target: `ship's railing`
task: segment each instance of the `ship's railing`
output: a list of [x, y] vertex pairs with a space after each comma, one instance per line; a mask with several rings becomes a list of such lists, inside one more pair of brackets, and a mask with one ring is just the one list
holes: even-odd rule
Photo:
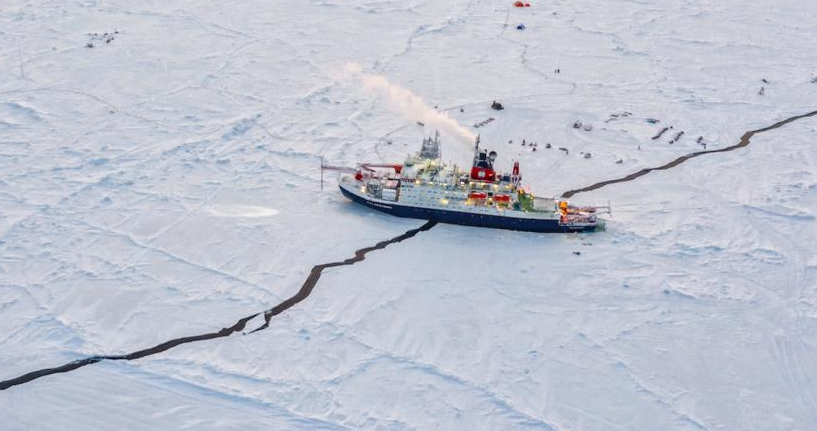
[[560, 218], [560, 224], [567, 225], [595, 225], [598, 221], [595, 215], [564, 214], [562, 214]]

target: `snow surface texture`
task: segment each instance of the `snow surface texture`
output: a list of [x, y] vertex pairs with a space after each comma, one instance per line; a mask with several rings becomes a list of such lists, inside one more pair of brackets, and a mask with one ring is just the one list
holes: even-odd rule
[[[497, 149], [501, 167], [518, 157], [526, 184], [545, 197], [661, 164], [701, 148], [700, 135], [709, 149], [735, 145], [744, 133], [817, 108], [817, 59], [812, 40], [817, 3], [757, 1], [549, 2], [518, 10], [506, 2], [382, 2], [304, 1], [215, 3], [92, 1], [3, 2], [0, 17], [0, 380], [91, 355], [126, 353], [177, 337], [215, 331], [294, 294], [314, 264], [346, 259], [356, 250], [420, 226], [421, 221], [390, 218], [347, 203], [330, 183], [319, 192], [319, 157], [347, 166], [359, 161], [400, 161], [427, 133], [405, 109], [349, 71], [349, 65], [412, 91]], [[507, 430], [705, 429], [810, 430], [817, 429], [817, 118], [811, 117], [754, 137], [747, 148], [693, 159], [675, 168], [574, 196], [574, 202], [615, 205], [607, 231], [588, 235], [541, 235], [441, 225], [348, 266], [327, 270], [312, 295], [257, 333], [189, 344], [135, 362], [104, 362], [0, 391], [0, 429], [190, 429]], [[471, 146], [449, 129], [443, 157], [467, 166]], [[578, 120], [594, 126], [592, 132], [571, 127]], [[521, 145], [522, 138], [539, 144], [536, 153]], [[505, 105], [503, 112], [489, 109], [494, 98]], [[670, 124], [662, 140], [649, 139]]]

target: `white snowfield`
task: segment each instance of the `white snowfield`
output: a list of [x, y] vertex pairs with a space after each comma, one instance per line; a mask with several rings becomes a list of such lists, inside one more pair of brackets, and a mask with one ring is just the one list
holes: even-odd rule
[[[351, 258], [356, 250], [399, 235], [424, 223], [378, 214], [344, 200], [330, 175], [320, 191], [319, 157], [336, 164], [401, 161], [434, 128], [417, 126], [416, 111], [361, 81], [361, 76], [382, 76], [447, 114], [499, 152], [498, 165], [507, 170], [519, 158], [524, 182], [543, 197], [656, 166], [693, 151], [731, 146], [746, 132], [817, 109], [816, 2], [781, 0], [532, 1], [530, 8], [512, 8], [512, 0], [488, 2], [295, 0], [222, 2], [107, 0], [62, 1], [6, 0], [0, 4], [0, 381], [96, 354], [125, 354], [184, 336], [216, 331], [295, 294], [314, 265]], [[753, 136], [749, 147], [698, 157], [671, 169], [574, 196], [574, 204], [613, 204], [606, 231], [580, 235], [546, 235], [442, 225], [367, 255], [363, 262], [326, 270], [310, 297], [272, 320], [266, 331], [188, 344], [137, 361], [107, 361], [0, 390], [0, 430], [218, 429], [357, 430], [816, 430], [817, 411], [817, 116]], [[448, 131], [442, 157], [467, 167], [472, 143]], [[593, 131], [572, 128], [575, 121], [593, 125]], [[492, 99], [505, 104], [503, 112], [489, 109]], [[650, 137], [673, 125], [659, 140]]]

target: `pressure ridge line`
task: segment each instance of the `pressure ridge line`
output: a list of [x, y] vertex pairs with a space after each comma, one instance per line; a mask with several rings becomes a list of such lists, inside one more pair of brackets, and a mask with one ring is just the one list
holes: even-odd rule
[[394, 238], [380, 242], [373, 246], [363, 248], [356, 251], [354, 257], [341, 261], [322, 264], [314, 266], [298, 292], [273, 308], [240, 319], [233, 325], [215, 332], [173, 339], [149, 348], [122, 355], [97, 355], [73, 361], [57, 367], [43, 369], [27, 373], [18, 377], [0, 382], [0, 390], [5, 390], [14, 386], [23, 384], [48, 375], [68, 372], [105, 360], [134, 360], [166, 351], [179, 345], [229, 336], [237, 332], [243, 331], [248, 322], [263, 313], [265, 324], [250, 332], [256, 332], [267, 328], [272, 318], [297, 304], [307, 298], [313, 290], [325, 269], [341, 266], [351, 265], [364, 260], [367, 253], [377, 250], [383, 249], [390, 244], [397, 243], [413, 237], [420, 232], [429, 230], [438, 223], [429, 221], [417, 229], [412, 229]]

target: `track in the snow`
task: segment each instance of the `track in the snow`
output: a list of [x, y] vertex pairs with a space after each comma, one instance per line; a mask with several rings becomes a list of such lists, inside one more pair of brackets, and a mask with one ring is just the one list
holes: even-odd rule
[[662, 166], [651, 168], [646, 168], [621, 178], [599, 182], [582, 188], [567, 191], [562, 194], [562, 198], [569, 198], [578, 193], [595, 190], [611, 184], [631, 181], [635, 179], [657, 170], [666, 170], [675, 167], [688, 160], [697, 157], [708, 154], [726, 152], [741, 148], [749, 145], [751, 138], [756, 134], [776, 129], [796, 120], [817, 115], [817, 111], [813, 111], [808, 113], [791, 117], [764, 128], [746, 132], [741, 138], [739, 142], [735, 145], [719, 149], [698, 151], [680, 157]]
[[173, 339], [149, 348], [122, 355], [103, 355], [93, 356], [70, 362], [61, 366], [34, 371], [21, 376], [0, 382], [0, 390], [4, 390], [14, 386], [23, 384], [48, 375], [67, 372], [105, 360], [134, 360], [166, 351], [174, 347], [184, 344], [229, 336], [237, 332], [243, 331], [247, 323], [263, 313], [265, 324], [251, 332], [259, 331], [267, 328], [271, 319], [307, 298], [313, 290], [325, 269], [340, 266], [352, 265], [365, 259], [366, 254], [372, 251], [383, 249], [390, 244], [401, 242], [414, 236], [420, 232], [428, 230], [435, 226], [437, 222], [429, 221], [419, 228], [413, 229], [391, 239], [380, 242], [373, 246], [363, 248], [356, 251], [354, 256], [343, 261], [320, 264], [313, 267], [308, 276], [297, 293], [271, 309], [248, 316], [239, 320], [233, 325], [215, 332]]

